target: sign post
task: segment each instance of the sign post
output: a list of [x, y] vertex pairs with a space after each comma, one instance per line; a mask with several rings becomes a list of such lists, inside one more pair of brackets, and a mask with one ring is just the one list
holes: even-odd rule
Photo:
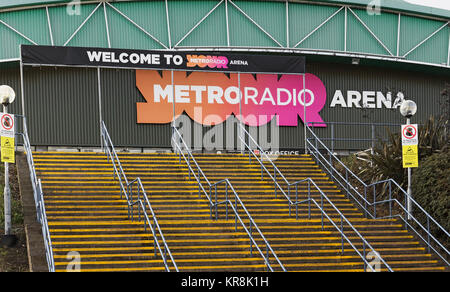
[[418, 167], [418, 141], [417, 124], [410, 125], [402, 125], [402, 152], [403, 168], [414, 168]]
[[1, 162], [10, 163], [15, 163], [15, 128], [14, 115], [5, 113], [0, 113], [0, 122], [1, 144]]
[[17, 240], [16, 236], [12, 234], [12, 223], [11, 200], [11, 193], [9, 183], [9, 163], [15, 163], [15, 126], [14, 115], [8, 114], [7, 111], [8, 105], [14, 101], [15, 97], [15, 93], [13, 89], [6, 85], [0, 85], [0, 101], [3, 106], [3, 113], [0, 114], [0, 125], [1, 147], [1, 160], [5, 165], [5, 176], [4, 199], [4, 207], [5, 233], [1, 240], [1, 246], [11, 247], [14, 246]]
[[408, 189], [407, 191], [409, 195], [407, 201], [408, 219], [411, 219], [412, 204], [411, 199], [411, 168], [418, 168], [418, 128], [417, 124], [410, 124], [408, 117], [406, 125], [402, 125], [401, 129], [402, 143], [402, 154], [403, 168], [408, 168]]

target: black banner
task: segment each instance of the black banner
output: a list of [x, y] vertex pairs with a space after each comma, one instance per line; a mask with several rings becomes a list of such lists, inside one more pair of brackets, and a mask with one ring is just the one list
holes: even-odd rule
[[223, 52], [200, 52], [137, 50], [120, 49], [77, 47], [39, 46], [21, 45], [21, 52], [22, 62], [27, 65], [54, 65], [108, 67], [135, 68], [162, 70], [210, 71], [227, 72], [264, 73], [293, 74], [298, 74], [305, 73], [305, 57], [292, 55], [269, 55], [239, 54]]

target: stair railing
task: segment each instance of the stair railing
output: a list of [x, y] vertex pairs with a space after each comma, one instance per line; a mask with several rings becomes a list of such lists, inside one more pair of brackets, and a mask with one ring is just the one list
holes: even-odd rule
[[[156, 216], [146, 193], [140, 178], [139, 177], [134, 180], [129, 182], [124, 172], [120, 161], [104, 122], [102, 121], [101, 125], [102, 149], [107, 156], [108, 162], [110, 159], [114, 170], [113, 177], [118, 179], [121, 191], [121, 200], [124, 195], [127, 201], [128, 214], [128, 218], [134, 221], [134, 206], [137, 206], [138, 220], [140, 223], [142, 216], [144, 219], [144, 231], [147, 232], [147, 225], [150, 229], [154, 243], [154, 252], [156, 258], [158, 250], [162, 258], [167, 273], [171, 271], [168, 261], [168, 257], [177, 273], [179, 271], [176, 263], [172, 255], [164, 237]], [[151, 214], [149, 217], [147, 210], [149, 210]], [[160, 240], [158, 240], [158, 235], [160, 236]], [[136, 189], [134, 192], [134, 185]]]
[[[311, 202], [318, 208], [321, 213], [321, 221], [322, 231], [324, 228], [324, 216], [328, 219], [336, 230], [341, 234], [341, 253], [344, 254], [344, 240], [348, 242], [349, 244], [362, 259], [364, 266], [364, 271], [367, 271], [368, 266], [372, 271], [376, 271], [372, 265], [368, 263], [366, 249], [369, 249], [371, 254], [375, 256], [385, 267], [388, 271], [393, 272], [391, 268], [380, 255], [357, 230], [351, 223], [323, 192], [311, 178], [306, 179], [290, 183], [257, 142], [253, 138], [247, 130], [239, 123], [241, 130], [238, 136], [244, 146], [249, 152], [249, 160], [250, 164], [252, 155], [259, 163], [261, 167], [261, 179], [263, 179], [263, 169], [274, 182], [275, 198], [277, 198], [277, 189], [281, 192], [284, 198], [287, 199], [289, 207], [289, 216], [291, 216], [291, 209], [294, 205], [296, 209], [296, 219], [298, 219], [298, 205], [301, 204], [308, 203], [308, 218], [311, 219]], [[344, 222], [356, 235], [361, 240], [363, 249], [363, 254], [360, 253], [358, 249], [350, 240], [346, 235], [344, 231]], [[340, 227], [337, 226], [324, 209], [324, 199], [339, 214], [340, 222]], [[308, 199], [300, 201], [298, 201], [298, 186], [302, 183], [307, 183]], [[311, 185], [320, 193], [320, 206], [315, 199], [311, 197]], [[288, 193], [286, 193], [276, 177], [280, 177], [286, 184], [288, 188]], [[265, 161], [268, 161], [273, 168], [273, 176], [272, 174], [263, 163], [263, 155]], [[295, 202], [291, 198], [291, 188], [295, 187]], [[252, 150], [251, 143], [259, 151], [260, 157]], [[248, 138], [248, 144], [246, 141]]]
[[[213, 218], [212, 214], [213, 208], [215, 211], [215, 220], [218, 220], [218, 205], [225, 205], [226, 220], [228, 220], [228, 206], [232, 209], [235, 219], [235, 230], [237, 232], [238, 220], [249, 237], [250, 241], [250, 254], [252, 257], [253, 251], [253, 245], [264, 260], [267, 270], [273, 273], [274, 269], [270, 263], [270, 253], [283, 271], [287, 271], [284, 266], [257, 225], [239, 197], [237, 193], [228, 178], [219, 181], [213, 184], [209, 181], [197, 162], [182, 136], [176, 127], [172, 126], [173, 131], [172, 140], [176, 152], [178, 152], [179, 160], [180, 164], [182, 156], [188, 167], [189, 179], [191, 179], [191, 172], [199, 187], [198, 195], [200, 199], [202, 192], [209, 202], [210, 208], [210, 218]], [[225, 184], [225, 200], [219, 202], [217, 195], [217, 187], [221, 184]], [[239, 208], [241, 207], [250, 223], [248, 228], [239, 214]], [[265, 254], [261, 249], [255, 239], [255, 234], [264, 242], [265, 248]], [[232, 196], [234, 196], [234, 206], [231, 198], [230, 200], [228, 188], [232, 192]], [[208, 191], [206, 191], [203, 185], [202, 180], [207, 184]], [[215, 189], [215, 196], [212, 200], [212, 189]], [[181, 146], [178, 142], [177, 138], [181, 142]]]
[[[450, 233], [446, 230], [413, 199], [395, 180], [391, 179], [376, 182], [371, 184], [367, 184], [349, 169], [317, 136], [311, 128], [307, 125], [307, 131], [308, 135], [307, 142], [307, 149], [323, 169], [327, 171], [334, 181], [338, 183], [345, 192], [349, 198], [352, 197], [353, 201], [357, 203], [368, 217], [375, 219], [398, 218], [404, 222], [405, 228], [413, 231], [427, 246], [428, 252], [432, 251], [439, 257], [450, 267], [450, 263], [446, 259], [450, 257], [450, 253], [446, 247], [437, 239], [431, 233], [431, 224], [445, 235], [450, 238]], [[415, 211], [420, 211], [426, 219], [426, 227], [424, 227], [408, 209], [408, 199]], [[377, 216], [377, 205], [388, 204], [389, 215], [381, 217]], [[384, 185], [383, 191], [388, 190], [388, 199], [377, 201], [378, 194], [381, 192], [376, 190], [378, 185]], [[403, 195], [404, 203], [400, 203], [393, 195], [396, 189], [398, 194]], [[393, 204], [396, 204], [400, 210], [397, 214], [393, 214]], [[424, 236], [411, 224], [410, 219], [414, 222], [424, 234]], [[360, 187], [363, 193], [351, 183], [351, 180], [355, 181]], [[441, 248], [443, 254], [433, 247], [432, 242]], [[341, 171], [336, 170], [336, 165], [343, 169]], [[372, 202], [369, 201], [369, 196], [372, 197]], [[323, 155], [320, 150], [324, 151]]]
[[55, 266], [53, 254], [52, 244], [46, 213], [44, 197], [44, 192], [43, 194], [41, 179], [38, 178], [36, 174], [34, 161], [28, 134], [26, 121], [26, 117], [22, 115], [15, 115], [15, 117], [23, 118], [23, 132], [17, 132], [16, 135], [22, 137], [23, 143], [24, 153], [25, 151], [28, 166], [33, 193], [37, 216], [37, 220], [41, 225], [42, 232], [44, 243], [45, 251], [45, 255], [49, 272], [55, 272]]

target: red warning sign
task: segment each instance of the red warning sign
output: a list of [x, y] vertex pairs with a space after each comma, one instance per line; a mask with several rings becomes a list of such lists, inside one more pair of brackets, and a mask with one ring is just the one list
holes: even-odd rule
[[402, 145], [418, 145], [418, 133], [417, 128], [418, 130], [417, 124], [411, 124], [409, 125], [402, 125], [402, 132], [401, 130], [402, 136]]
[[14, 138], [15, 132], [15, 127], [14, 116], [15, 115], [2, 113], [1, 115], [0, 113], [0, 128], [1, 136], [4, 137]]

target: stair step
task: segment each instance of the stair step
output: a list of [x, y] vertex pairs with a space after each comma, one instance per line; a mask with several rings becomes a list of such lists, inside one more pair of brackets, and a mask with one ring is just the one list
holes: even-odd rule
[[[45, 201], [57, 271], [65, 271], [68, 264], [75, 262], [67, 258], [67, 253], [75, 250], [80, 252], [80, 266], [83, 271], [164, 271], [165, 267], [159, 253], [154, 254], [154, 240], [152, 234], [144, 229], [143, 221], [134, 221], [128, 217], [129, 211], [117, 180], [113, 180], [113, 168], [104, 153], [73, 152], [33, 152], [38, 175], [42, 180]], [[234, 214], [229, 206], [229, 220], [225, 220], [225, 205], [218, 207], [218, 221], [214, 218], [215, 208], [210, 215], [210, 205], [204, 193], [199, 194], [198, 185], [192, 175], [190, 180], [186, 162], [173, 153], [118, 153], [123, 169], [130, 181], [140, 177], [171, 252], [181, 272], [201, 271], [225, 271], [232, 272], [265, 271], [266, 267], [255, 246], [250, 254], [250, 238], [239, 222], [236, 230]], [[308, 204], [299, 204], [298, 209], [299, 220], [295, 218], [296, 207], [291, 208], [291, 217], [286, 199], [278, 189], [276, 199], [273, 182], [264, 171], [261, 179], [261, 167], [255, 159], [249, 160], [248, 155], [234, 154], [198, 154], [193, 154], [211, 183], [228, 177], [239, 196], [266, 239], [289, 271], [363, 271], [364, 267], [360, 258], [348, 242], [344, 241], [344, 253], [341, 254], [342, 236], [325, 217], [323, 229], [320, 211], [312, 203], [311, 208], [311, 218], [308, 217]], [[397, 219], [379, 220], [366, 219], [360, 210], [314, 161], [310, 155], [279, 156], [274, 162], [290, 183], [311, 177], [334, 204], [394, 269], [401, 271], [440, 271], [443, 267]], [[344, 224], [344, 232], [361, 254], [369, 249], [348, 225]], [[340, 227], [340, 216], [326, 199], [324, 209], [336, 225]], [[306, 183], [298, 187], [298, 201], [307, 199]], [[221, 183], [217, 189], [217, 201], [225, 201], [225, 186]], [[256, 243], [264, 250], [266, 244], [253, 228]], [[250, 221], [239, 206], [239, 214], [248, 230]], [[320, 203], [321, 195], [317, 190], [311, 189], [311, 197]], [[278, 176], [278, 181], [288, 195], [286, 183]], [[291, 188], [290, 198], [295, 199], [295, 188]], [[229, 198], [232, 203], [235, 196], [229, 190]], [[215, 188], [211, 192], [211, 199], [215, 200]], [[138, 212], [134, 209], [134, 220], [138, 220]], [[264, 162], [269, 171], [272, 164]], [[204, 181], [203, 186], [208, 193], [209, 189]], [[270, 262], [280, 270], [272, 258]]]

